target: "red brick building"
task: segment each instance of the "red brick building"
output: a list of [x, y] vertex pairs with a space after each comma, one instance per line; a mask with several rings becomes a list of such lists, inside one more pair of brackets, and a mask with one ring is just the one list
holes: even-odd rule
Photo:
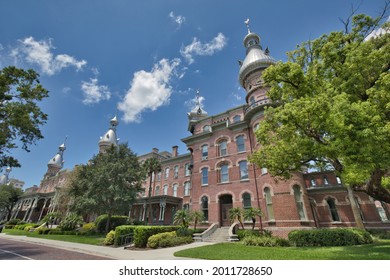
[[[153, 181], [151, 197], [153, 206], [152, 223], [165, 224], [172, 223], [175, 211], [182, 208], [203, 211], [208, 224], [216, 223], [220, 226], [230, 226], [228, 210], [233, 207], [247, 208], [252, 207], [260, 208], [263, 212], [262, 226], [280, 235], [284, 235], [291, 230], [299, 228], [338, 227], [355, 227], [356, 223], [345, 186], [332, 172], [312, 173], [297, 173], [288, 181], [277, 181], [269, 175], [266, 168], [260, 168], [248, 162], [248, 157], [258, 146], [254, 132], [261, 123], [265, 106], [271, 102], [266, 95], [267, 90], [262, 79], [263, 70], [276, 62], [270, 55], [268, 49], [263, 50], [260, 44], [260, 39], [257, 34], [250, 32], [248, 27], [248, 33], [243, 40], [246, 51], [246, 58], [240, 63], [239, 78], [240, 84], [247, 91], [246, 104], [230, 109], [217, 115], [209, 116], [202, 108], [199, 101], [194, 110], [188, 113], [189, 122], [188, 130], [191, 134], [182, 140], [190, 153], [178, 156], [177, 147], [173, 147], [172, 153], [164, 152], [160, 154], [156, 148], [151, 153], [140, 157], [141, 161], [149, 157], [160, 158], [163, 170]], [[390, 228], [390, 205], [372, 199], [366, 193], [353, 193], [365, 228]], [[133, 219], [147, 221], [148, 193], [149, 180], [145, 184], [145, 192], [132, 207], [131, 215]]]

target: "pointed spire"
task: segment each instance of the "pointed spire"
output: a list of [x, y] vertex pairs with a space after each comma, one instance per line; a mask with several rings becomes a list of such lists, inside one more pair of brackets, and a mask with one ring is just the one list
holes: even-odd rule
[[104, 152], [108, 147], [112, 145], [117, 146], [119, 141], [119, 138], [117, 138], [116, 131], [116, 127], [118, 126], [119, 122], [116, 115], [110, 120], [110, 127], [106, 133], [102, 137], [101, 136], [98, 144], [99, 146], [99, 152]]
[[248, 17], [244, 22], [246, 25], [248, 30], [248, 34], [252, 33], [251, 32], [249, 26], [250, 19]]

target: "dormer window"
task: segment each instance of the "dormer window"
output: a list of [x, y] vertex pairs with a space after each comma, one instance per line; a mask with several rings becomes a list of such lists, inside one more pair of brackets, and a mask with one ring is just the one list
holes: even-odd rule
[[211, 130], [211, 129], [210, 125], [206, 125], [203, 127], [203, 131], [206, 132], [210, 132]]

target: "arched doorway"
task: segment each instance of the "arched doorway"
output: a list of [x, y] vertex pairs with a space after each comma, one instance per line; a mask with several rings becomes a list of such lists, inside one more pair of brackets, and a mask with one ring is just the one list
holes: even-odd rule
[[230, 226], [229, 210], [232, 208], [233, 203], [232, 199], [232, 195], [228, 194], [224, 194], [226, 195], [222, 195], [219, 197], [220, 215], [220, 225], [223, 226]]

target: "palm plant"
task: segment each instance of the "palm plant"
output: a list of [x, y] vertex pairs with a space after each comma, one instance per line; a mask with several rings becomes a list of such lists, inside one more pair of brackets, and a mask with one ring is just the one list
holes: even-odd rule
[[256, 217], [260, 217], [260, 219], [263, 215], [261, 209], [257, 208], [250, 207], [250, 208], [245, 209], [243, 214], [244, 220], [252, 220], [252, 230], [254, 230], [256, 221]]
[[203, 221], [205, 217], [204, 218], [204, 213], [201, 211], [192, 211], [190, 214], [190, 220], [194, 222], [194, 230], [196, 230], [196, 227], [198, 222], [202, 222]]
[[178, 210], [175, 214], [173, 223], [176, 225], [180, 225], [183, 227], [188, 228], [189, 225], [190, 215], [188, 210]]
[[243, 230], [244, 228], [244, 226], [242, 220], [243, 212], [242, 214], [242, 209], [238, 207], [234, 207], [236, 208], [231, 208], [229, 211], [229, 215], [231, 223], [233, 223], [236, 219], [239, 222]]
[[151, 199], [152, 186], [152, 182], [153, 174], [155, 179], [157, 175], [157, 173], [161, 171], [161, 165], [160, 161], [156, 158], [148, 158], [144, 163], [143, 165], [150, 179], [149, 189], [148, 200], [148, 216], [149, 224], [153, 223], [152, 222]]

